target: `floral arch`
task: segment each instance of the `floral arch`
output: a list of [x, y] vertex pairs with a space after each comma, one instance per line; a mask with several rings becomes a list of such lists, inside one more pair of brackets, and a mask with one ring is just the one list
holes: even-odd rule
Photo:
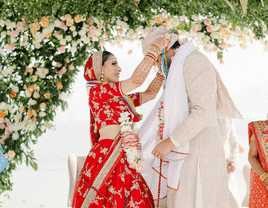
[[95, 0], [81, 1], [61, 0], [57, 1], [51, 0], [0, 0], [0, 7], [0, 93], [0, 142], [9, 161], [9, 165], [0, 175], [0, 194], [5, 191], [12, 190], [11, 175], [18, 165], [24, 162], [36, 170], [37, 166], [31, 144], [35, 144], [40, 136], [53, 126], [53, 120], [57, 107], [61, 107], [63, 111], [67, 106], [66, 98], [70, 92], [71, 86], [78, 71], [78, 67], [83, 65], [90, 52], [104, 48], [107, 41], [112, 45], [120, 45], [125, 40], [142, 40], [148, 33], [147, 28], [162, 26], [169, 28], [175, 27], [179, 30], [181, 41], [191, 40], [208, 52], [215, 52], [220, 62], [223, 63], [223, 52], [235, 44], [240, 44], [241, 48], [246, 48], [248, 42], [260, 41], [264, 44], [264, 51], [268, 51], [268, 5], [261, 0], [252, 1], [242, 0], [201, 0], [197, 1], [181, 0], [174, 1], [158, 0], [134, 0], [130, 1], [118, 0]]

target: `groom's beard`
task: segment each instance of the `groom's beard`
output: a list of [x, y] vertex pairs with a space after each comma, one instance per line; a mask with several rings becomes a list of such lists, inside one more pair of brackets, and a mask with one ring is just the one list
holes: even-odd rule
[[169, 69], [172, 61], [171, 58], [168, 58], [167, 63]]

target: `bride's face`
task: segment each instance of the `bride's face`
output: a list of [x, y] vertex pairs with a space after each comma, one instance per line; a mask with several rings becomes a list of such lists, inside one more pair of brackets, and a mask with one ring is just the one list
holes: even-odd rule
[[111, 82], [118, 82], [119, 80], [120, 72], [122, 71], [118, 64], [117, 59], [112, 55], [109, 56], [109, 57], [102, 67], [104, 82], [108, 83]]

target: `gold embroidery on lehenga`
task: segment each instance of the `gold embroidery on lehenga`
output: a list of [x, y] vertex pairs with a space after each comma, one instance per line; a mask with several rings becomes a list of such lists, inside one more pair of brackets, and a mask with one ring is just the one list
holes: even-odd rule
[[[91, 171], [93, 167], [91, 167], [91, 168], [84, 172], [84, 175], [90, 178], [91, 176]], [[87, 163], [87, 165], [88, 165], [88, 164]]]
[[97, 154], [93, 152], [89, 152], [88, 156], [91, 157], [93, 157], [95, 160], [96, 155]]
[[131, 198], [131, 199], [127, 205], [129, 208], [139, 208], [140, 206], [138, 205], [140, 205], [144, 202], [142, 200], [138, 202], [136, 201], [135, 203], [132, 197]]
[[106, 154], [108, 152], [108, 148], [101, 148], [101, 151], [100, 152], [104, 154]]
[[[81, 197], [82, 195], [81, 189], [84, 187], [85, 183], [83, 183], [83, 185], [78, 188], [77, 191], [78, 192]], [[82, 178], [83, 182], [85, 181], [83, 180]], [[84, 196], [83, 195], [83, 197], [84, 197]]]
[[124, 172], [118, 175], [120, 177], [121, 181], [125, 182], [125, 176]]

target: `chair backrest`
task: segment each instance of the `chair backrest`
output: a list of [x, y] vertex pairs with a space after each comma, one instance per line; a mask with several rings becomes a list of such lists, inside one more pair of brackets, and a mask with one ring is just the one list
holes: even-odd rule
[[81, 171], [84, 165], [87, 155], [83, 155], [85, 156], [77, 156], [77, 170], [76, 174], [77, 172], [77, 177], [75, 178], [77, 178]]
[[69, 192], [67, 206], [70, 207], [72, 203], [72, 201], [75, 185], [78, 177], [83, 167], [85, 160], [87, 156], [86, 155], [82, 156], [76, 156], [75, 154], [71, 153], [69, 156], [68, 161], [69, 179]]

